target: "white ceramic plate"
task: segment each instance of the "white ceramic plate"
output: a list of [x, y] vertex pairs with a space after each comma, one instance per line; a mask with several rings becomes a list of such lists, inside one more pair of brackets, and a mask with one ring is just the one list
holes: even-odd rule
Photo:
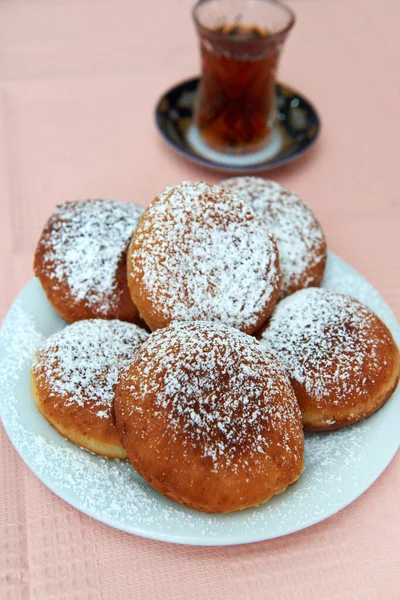
[[[71, 505], [96, 519], [119, 529], [146, 537], [170, 542], [203, 545], [226, 545], [253, 542], [285, 535], [310, 526], [332, 515], [350, 503], [366, 490], [384, 470], [399, 447], [400, 388], [382, 409], [368, 420], [335, 432], [306, 435], [305, 454], [306, 468], [298, 483], [263, 506], [228, 515], [205, 515], [180, 506], [158, 494], [127, 463], [100, 458], [80, 449], [61, 437], [37, 411], [30, 393], [29, 370], [36, 347], [43, 338], [65, 326], [46, 299], [38, 280], [32, 280], [20, 294], [6, 317], [0, 337], [0, 409], [3, 423], [12, 443], [24, 461], [45, 485]], [[400, 346], [400, 328], [391, 311], [379, 295], [358, 273], [337, 257], [330, 255], [323, 287], [353, 295], [372, 308], [387, 324]]]

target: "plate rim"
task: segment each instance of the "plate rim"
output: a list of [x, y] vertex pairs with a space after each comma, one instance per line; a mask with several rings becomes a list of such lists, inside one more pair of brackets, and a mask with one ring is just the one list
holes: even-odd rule
[[160, 112], [160, 106], [167, 96], [175, 90], [185, 85], [200, 81], [200, 76], [196, 76], [183, 79], [164, 91], [155, 104], [154, 113], [157, 129], [162, 138], [167, 145], [182, 157], [197, 165], [209, 168], [218, 172], [245, 174], [265, 172], [285, 165], [296, 161], [299, 159], [312, 148], [319, 138], [321, 131], [321, 119], [315, 105], [304, 94], [297, 91], [297, 89], [281, 81], [277, 81], [277, 84], [287, 88], [294, 92], [298, 96], [309, 105], [316, 118], [316, 132], [314, 137], [310, 143], [294, 154], [280, 159], [275, 159], [247, 166], [229, 166], [197, 155], [181, 148], [166, 134], [161, 124]]
[[[275, 533], [265, 538], [265, 534], [257, 535], [256, 531], [238, 533], [234, 532], [228, 539], [210, 538], [206, 540], [194, 531], [189, 533], [188, 538], [182, 538], [180, 534], [174, 534], [163, 532], [154, 532], [146, 530], [146, 526], [139, 524], [131, 526], [127, 522], [122, 523], [120, 518], [114, 519], [103, 517], [94, 510], [84, 508], [70, 496], [68, 490], [58, 488], [57, 482], [52, 480], [51, 475], [43, 474], [31, 464], [25, 460], [23, 450], [14, 443], [14, 434], [12, 426], [3, 420], [4, 415], [0, 414], [1, 420], [5, 431], [12, 445], [24, 463], [37, 478], [51, 491], [65, 502], [77, 510], [98, 521], [113, 528], [148, 539], [183, 545], [211, 547], [222, 546], [231, 546], [266, 541], [286, 536], [304, 530], [330, 518], [354, 502], [372, 486], [387, 468], [399, 450], [400, 438], [392, 443], [390, 452], [386, 452], [382, 464], [377, 471], [366, 477], [361, 486], [353, 493], [349, 494], [342, 502], [338, 502], [333, 509], [328, 509], [329, 514], [317, 515], [305, 525], [301, 525], [283, 533]], [[25, 285], [16, 297], [3, 321], [0, 332], [0, 350], [3, 355], [3, 329], [12, 309], [26, 288], [31, 285], [35, 278], [31, 278], [29, 282]], [[395, 331], [391, 328], [392, 332], [400, 336], [400, 326], [394, 313], [379, 293], [369, 284], [395, 324]], [[353, 273], [367, 281], [363, 276], [346, 262], [330, 251], [330, 256], [341, 265], [343, 265]], [[400, 387], [396, 391], [400, 395]], [[396, 402], [400, 402], [400, 396]]]

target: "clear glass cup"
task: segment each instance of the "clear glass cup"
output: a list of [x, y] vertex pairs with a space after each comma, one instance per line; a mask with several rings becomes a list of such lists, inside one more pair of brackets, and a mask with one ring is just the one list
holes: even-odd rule
[[195, 122], [205, 143], [215, 150], [232, 154], [243, 154], [256, 151], [266, 143], [271, 133], [275, 117], [275, 88], [278, 60], [285, 40], [295, 21], [294, 13], [288, 7], [274, 0], [200, 0], [193, 9], [193, 18], [199, 35], [202, 64], [202, 74], [195, 105]]

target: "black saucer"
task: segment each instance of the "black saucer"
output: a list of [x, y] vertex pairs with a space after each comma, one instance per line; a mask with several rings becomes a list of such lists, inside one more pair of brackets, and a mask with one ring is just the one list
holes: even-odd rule
[[183, 82], [168, 90], [160, 99], [156, 107], [155, 115], [158, 128], [161, 134], [173, 149], [191, 161], [222, 171], [237, 172], [251, 172], [268, 170], [297, 159], [315, 142], [320, 130], [320, 121], [316, 111], [309, 101], [288, 86], [280, 83], [276, 85], [277, 103], [279, 115], [270, 140], [263, 150], [244, 156], [234, 156], [213, 151], [206, 146], [199, 135], [193, 121], [193, 104], [199, 78], [195, 78]]

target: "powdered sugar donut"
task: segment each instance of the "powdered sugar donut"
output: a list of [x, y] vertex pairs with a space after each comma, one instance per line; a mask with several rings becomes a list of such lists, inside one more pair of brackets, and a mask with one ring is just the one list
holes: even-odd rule
[[304, 444], [300, 410], [286, 374], [274, 357], [263, 349], [256, 339], [220, 323], [198, 322], [194, 323], [175, 323], [150, 335], [120, 379], [116, 389], [115, 412], [116, 424], [132, 465], [152, 486], [171, 499], [195, 509], [207, 512], [230, 512], [263, 503], [298, 479], [303, 469], [303, 450]]
[[265, 224], [277, 243], [279, 251], [280, 265], [282, 276], [282, 298], [302, 288], [319, 285], [324, 273], [326, 261], [326, 243], [321, 227], [311, 211], [296, 194], [284, 188], [275, 182], [257, 177], [236, 177], [221, 182], [221, 186], [232, 191], [237, 194], [250, 205]]
[[68, 322], [91, 318], [118, 319], [135, 322], [138, 320], [138, 312], [131, 299], [126, 279], [126, 252], [134, 230], [144, 209], [133, 204], [106, 200], [87, 200], [64, 203], [58, 206], [46, 224], [36, 249], [34, 264], [34, 270], [42, 285], [49, 300], [60, 315]]
[[138, 308], [142, 317], [153, 331], [174, 321], [191, 320], [218, 320], [248, 333], [256, 331], [265, 321], [272, 311], [280, 292], [281, 280], [277, 248], [267, 229], [257, 218], [247, 204], [228, 191], [200, 182], [185, 182], [174, 187], [167, 188], [148, 206], [132, 239], [128, 254], [128, 281], [133, 301]]
[[126, 454], [112, 420], [112, 406], [114, 399], [114, 389], [121, 372], [133, 358], [135, 352], [148, 337], [148, 333], [136, 325], [114, 320], [99, 320], [80, 321], [69, 326], [48, 338], [39, 348], [31, 373], [32, 391], [37, 407], [44, 416], [63, 436], [82, 447], [95, 453], [114, 458], [125, 458]]
[[275, 354], [288, 373], [302, 411], [305, 428], [318, 430], [338, 428], [368, 417], [386, 402], [396, 387], [400, 372], [399, 352], [390, 332], [377, 315], [351, 297], [321, 289], [311, 288], [299, 291], [279, 303], [267, 327], [261, 335], [261, 342], [267, 350]]

